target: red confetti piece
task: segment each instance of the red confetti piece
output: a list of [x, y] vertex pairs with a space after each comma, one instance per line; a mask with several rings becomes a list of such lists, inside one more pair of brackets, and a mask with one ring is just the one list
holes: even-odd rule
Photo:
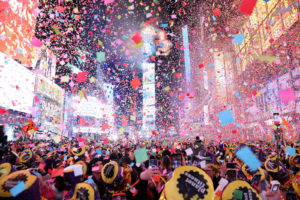
[[221, 14], [220, 9], [218, 8], [214, 9], [213, 12], [214, 16], [220, 16]]
[[130, 83], [130, 84], [135, 91], [141, 84], [141, 83], [138, 77], [135, 77]]
[[86, 82], [86, 79], [87, 71], [82, 71], [84, 72], [80, 72], [77, 74], [76, 81], [76, 82], [81, 83]]
[[177, 78], [181, 77], [181, 73], [176, 73], [174, 74]]
[[249, 15], [251, 15], [253, 11], [256, 4], [257, 0], [243, 0], [240, 6], [239, 11], [244, 14]]
[[136, 44], [137, 44], [141, 42], [143, 39], [138, 32], [131, 38]]

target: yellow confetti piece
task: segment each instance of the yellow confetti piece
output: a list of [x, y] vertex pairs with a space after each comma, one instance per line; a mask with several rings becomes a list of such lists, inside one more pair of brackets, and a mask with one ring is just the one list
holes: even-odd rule
[[136, 121], [136, 116], [131, 115], [130, 119], [133, 121]]
[[82, 99], [84, 98], [84, 95], [81, 89], [78, 93], [78, 94], [81, 100]]
[[77, 7], [73, 9], [73, 13], [79, 13], [78, 8]]
[[169, 91], [170, 89], [170, 87], [168, 86], [166, 87], [162, 90]]
[[135, 43], [135, 48], [139, 48], [143, 47], [144, 43], [144, 41], [142, 41], [140, 42], [136, 44]]
[[170, 26], [171, 28], [174, 24], [174, 21], [171, 21]]
[[119, 130], [120, 133], [123, 133], [124, 132], [124, 128], [122, 126]]
[[62, 76], [61, 78], [61, 82], [69, 82], [69, 76]]
[[90, 83], [96, 82], [94, 81], [97, 80], [93, 77], [90, 78]]
[[57, 35], [60, 35], [60, 32], [57, 27], [52, 27], [54, 31]]

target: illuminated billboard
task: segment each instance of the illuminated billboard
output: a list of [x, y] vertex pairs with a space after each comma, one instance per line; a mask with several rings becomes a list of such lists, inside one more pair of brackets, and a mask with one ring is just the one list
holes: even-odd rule
[[53, 82], [46, 78], [41, 75], [38, 75], [37, 78], [37, 93], [47, 97], [57, 102], [62, 105], [64, 100], [64, 90]]
[[[292, 78], [290, 74], [291, 73], [287, 73], [279, 77], [278, 78], [278, 87], [279, 91], [282, 90], [288, 89], [293, 87], [293, 83]], [[285, 103], [281, 102], [281, 107], [282, 113], [284, 113], [293, 112], [296, 105], [295, 101], [290, 101]]]
[[32, 61], [32, 69], [34, 69], [36, 73], [36, 74], [40, 74], [47, 78], [51, 80], [54, 80], [55, 76], [56, 66], [56, 57], [54, 54], [54, 53], [44, 46], [40, 47], [34, 47], [33, 49], [33, 53], [34, 57]]
[[63, 121], [63, 114], [64, 94], [64, 90], [57, 85], [52, 81], [41, 75], [37, 75], [37, 86], [36, 93], [39, 99], [39, 101], [35, 104], [37, 116], [36, 117], [39, 122], [40, 126], [40, 128], [47, 131], [51, 131], [57, 133], [61, 133], [62, 129], [61, 125]]
[[186, 24], [182, 29], [183, 40], [184, 52], [185, 69], [186, 78], [186, 82], [189, 83], [190, 81], [191, 76], [190, 61], [190, 53], [189, 46], [188, 31], [188, 27]]
[[222, 52], [214, 52], [214, 64], [215, 68], [216, 86], [218, 99], [220, 103], [222, 103], [226, 102], [226, 83], [225, 74], [224, 57], [224, 53]]
[[143, 70], [143, 130], [147, 133], [151, 132], [151, 131], [155, 130], [155, 120], [156, 116], [155, 101], [155, 64], [153, 63], [144, 63], [142, 64]]
[[284, 26], [285, 30], [288, 30], [296, 21], [297, 23], [298, 17], [298, 8], [295, 6], [293, 5], [296, 5], [296, 1], [294, 0], [295, 1], [284, 0], [282, 4], [283, 4], [283, 9], [290, 9], [290, 11], [288, 12], [283, 13], [282, 16]]
[[0, 106], [5, 108], [14, 110], [26, 113], [32, 113], [33, 100], [34, 96], [35, 75], [29, 70], [14, 60], [6, 56], [4, 53], [0, 52], [0, 92], [1, 96], [0, 101]]
[[38, 13], [38, 0], [32, 0], [29, 1], [25, 0], [14, 0], [4, 1], [0, 0], [0, 50], [11, 57], [20, 61], [23, 65], [27, 67], [31, 67], [33, 54], [32, 52], [33, 48], [31, 41], [34, 34], [36, 17]]
[[102, 118], [104, 114], [107, 116], [111, 115], [113, 114], [112, 105], [108, 105], [103, 102], [101, 102], [98, 98], [91, 96], [87, 96], [87, 99], [83, 98], [82, 99], [78, 96], [74, 96], [73, 99], [73, 108], [74, 110], [73, 115], [76, 116], [76, 115], [83, 116], [89, 116], [97, 118]]
[[[108, 133], [114, 126], [114, 114], [113, 103], [106, 103], [100, 100], [96, 97], [91, 96], [87, 96], [87, 99], [76, 96], [72, 96], [72, 110], [69, 109], [73, 116], [73, 119], [78, 119], [73, 128], [73, 132], [78, 132], [87, 133], [85, 132], [94, 133]], [[102, 128], [104, 125], [109, 126], [103, 130]]]
[[[244, 71], [245, 67], [269, 48], [271, 44], [270, 40], [271, 38], [275, 40], [285, 33], [292, 25], [298, 21], [298, 12], [295, 0], [291, 1], [286, 0], [282, 1], [275, 0], [271, 0], [267, 2], [263, 0], [258, 0], [256, 4], [254, 13], [249, 17], [249, 21], [246, 22], [241, 30], [241, 32], [245, 34], [245, 38], [242, 44], [234, 44], [235, 53], [239, 54], [240, 60], [237, 60], [238, 72], [240, 68]], [[284, 10], [284, 13], [280, 13], [279, 10]], [[252, 54], [248, 54], [249, 51]]]

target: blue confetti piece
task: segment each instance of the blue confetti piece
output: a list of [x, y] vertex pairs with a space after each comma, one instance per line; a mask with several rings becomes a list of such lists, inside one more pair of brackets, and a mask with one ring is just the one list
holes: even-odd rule
[[96, 149], [96, 153], [100, 155], [102, 155], [102, 152], [100, 150]]
[[288, 147], [287, 146], [285, 151], [287, 155], [291, 156], [295, 156], [296, 152], [296, 149], [294, 148]]
[[244, 34], [237, 34], [233, 35], [234, 40], [233, 43], [238, 44], [242, 44], [244, 39]]
[[26, 186], [24, 182], [22, 181], [18, 181], [17, 185], [14, 187], [10, 189], [10, 193], [11, 193], [13, 197], [15, 197], [19, 194], [26, 189]]
[[229, 109], [226, 110], [218, 113], [218, 116], [221, 122], [222, 127], [223, 126], [228, 124], [235, 121], [234, 120], [232, 113]]
[[246, 146], [244, 147], [237, 152], [236, 153], [237, 156], [248, 166], [249, 166], [252, 171], [257, 171], [257, 170], [261, 165], [260, 161], [259, 161], [251, 150], [248, 146]]
[[88, 182], [91, 184], [95, 183], [94, 182], [92, 178], [90, 178], [92, 177], [88, 178]]
[[208, 83], [213, 86], [215, 89], [215, 85], [211, 82]]

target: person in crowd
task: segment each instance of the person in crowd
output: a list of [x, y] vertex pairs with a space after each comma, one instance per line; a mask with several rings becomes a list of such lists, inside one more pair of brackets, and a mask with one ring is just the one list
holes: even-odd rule
[[[20, 141], [9, 142], [7, 151], [1, 156], [0, 173], [0, 199], [49, 200], [89, 199], [118, 200], [152, 200], [163, 199], [170, 200], [174, 199], [173, 187], [178, 187], [178, 191], [190, 191], [189, 194], [178, 194], [178, 199], [192, 199], [193, 187], [198, 184], [201, 177], [204, 177], [207, 191], [203, 197], [198, 192], [199, 199], [207, 199], [210, 194], [214, 199], [248, 199], [238, 190], [242, 190], [240, 186], [230, 193], [229, 189], [241, 184], [253, 191], [253, 195], [258, 195], [258, 199], [269, 200], [277, 200], [282, 199], [291, 200], [300, 198], [300, 147], [299, 142], [285, 142], [286, 146], [282, 145], [280, 152], [275, 152], [271, 144], [265, 141], [259, 141], [251, 143], [223, 143], [212, 143], [208, 141], [203, 141], [197, 136], [195, 141], [185, 138], [168, 138], [146, 141], [140, 140], [138, 144], [128, 139], [126, 141], [109, 142], [105, 144], [89, 141], [81, 136], [69, 139], [65, 138], [59, 142], [51, 140], [42, 140], [28, 139]], [[260, 164], [257, 170], [252, 170], [248, 162], [244, 163], [242, 158], [238, 157], [237, 152], [248, 145]], [[185, 175], [193, 180], [199, 179], [194, 184], [188, 185], [175, 184], [176, 177], [184, 179]], [[187, 174], [198, 173], [202, 176], [193, 175], [193, 176]], [[235, 194], [234, 198], [225, 195]], [[208, 190], [214, 191], [212, 195]], [[181, 187], [192, 187], [187, 189]], [[295, 153], [290, 153], [291, 149]]]

